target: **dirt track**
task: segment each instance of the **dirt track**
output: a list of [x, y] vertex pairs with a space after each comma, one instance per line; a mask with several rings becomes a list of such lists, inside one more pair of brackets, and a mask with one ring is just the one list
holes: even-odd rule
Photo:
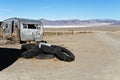
[[[0, 73], [0, 79], [3, 80], [119, 80], [120, 78], [120, 52], [119, 47], [120, 49], [120, 44], [119, 40], [120, 40], [119, 36], [120, 36], [119, 31], [114, 32], [96, 31], [93, 33], [80, 34], [66, 35], [62, 35], [56, 36], [58, 35], [52, 36], [45, 36], [44, 39], [49, 43], [54, 44], [61, 45], [67, 48], [73, 52], [76, 57], [75, 61], [68, 63], [70, 62], [64, 62], [57, 59], [43, 60], [29, 59], [29, 60], [21, 58], [19, 59], [10, 66], [2, 71]], [[20, 48], [20, 45], [5, 45], [1, 47], [5, 47]]]

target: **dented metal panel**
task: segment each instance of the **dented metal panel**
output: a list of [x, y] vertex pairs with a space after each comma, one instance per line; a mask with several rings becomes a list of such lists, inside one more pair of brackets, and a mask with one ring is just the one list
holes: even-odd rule
[[9, 18], [11, 19], [4, 20], [2, 24], [2, 27], [4, 32], [4, 36], [7, 38], [18, 39], [16, 40], [23, 41], [41, 41], [43, 36], [43, 24], [38, 20], [27, 19], [19, 18]]

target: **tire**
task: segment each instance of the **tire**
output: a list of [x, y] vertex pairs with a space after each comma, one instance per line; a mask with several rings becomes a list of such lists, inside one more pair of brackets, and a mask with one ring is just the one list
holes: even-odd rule
[[28, 50], [22, 53], [21, 52], [21, 57], [29, 59], [30, 58], [32, 58], [36, 56], [41, 53], [41, 51], [37, 46], [36, 48]]
[[60, 46], [57, 46], [53, 45], [52, 47], [57, 49], [59, 51], [55, 53], [57, 54], [55, 54], [57, 58], [63, 61], [71, 62], [72, 61], [76, 58], [75, 57], [72, 52], [65, 48]]
[[23, 44], [21, 47], [22, 52], [23, 51], [26, 51], [32, 49], [33, 49], [38, 46], [35, 44]]
[[51, 46], [42, 45], [41, 47], [41, 51], [47, 54], [55, 54], [59, 51], [57, 51], [58, 49]]
[[20, 44], [26, 43], [26, 41], [20, 41]]
[[47, 41], [41, 40], [43, 41], [39, 41], [42, 42], [47, 43]]
[[55, 55], [51, 54], [41, 53], [39, 55], [34, 58], [39, 59], [50, 59], [55, 58]]

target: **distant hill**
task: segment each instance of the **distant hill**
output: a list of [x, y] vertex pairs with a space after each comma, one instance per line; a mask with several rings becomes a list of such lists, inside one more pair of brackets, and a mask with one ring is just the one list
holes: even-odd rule
[[[69, 26], [67, 27], [72, 26], [77, 27], [75, 26], [82, 27], [89, 27], [93, 26], [106, 25], [110, 25], [115, 26], [113, 25], [117, 26], [115, 25], [120, 26], [120, 21], [119, 20], [107, 19], [98, 19], [84, 20], [75, 19], [69, 20], [51, 20], [43, 19], [39, 19], [39, 21], [43, 21], [42, 22], [45, 26], [46, 28], [46, 26], [51, 27], [56, 27], [63, 26], [64, 27]], [[0, 20], [0, 26], [2, 22]]]
[[54, 26], [52, 25], [56, 26], [54, 25], [63, 26], [70, 26], [68, 25], [73, 26], [78, 26], [89, 25], [93, 25], [91, 24], [96, 25], [103, 25], [101, 24], [105, 25], [109, 25], [117, 23], [120, 23], [120, 21], [116, 20], [108, 19], [98, 19], [84, 20], [80, 20], [76, 19], [70, 20], [52, 20], [40, 19], [43, 23], [45, 25], [49, 25]]
[[110, 25], [116, 25], [114, 26], [120, 25], [120, 22], [116, 22]]

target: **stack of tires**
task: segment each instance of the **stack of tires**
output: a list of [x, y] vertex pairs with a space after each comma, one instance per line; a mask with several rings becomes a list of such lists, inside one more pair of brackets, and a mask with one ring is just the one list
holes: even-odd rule
[[21, 57], [29, 59], [30, 58], [42, 59], [46, 59], [55, 58], [56, 57], [62, 61], [65, 61], [70, 62], [74, 60], [75, 58], [75, 57], [72, 52], [65, 48], [60, 46], [54, 45], [49, 46], [43, 45], [42, 45], [40, 49], [38, 46], [39, 45], [31, 44], [24, 44], [24, 46], [23, 44], [21, 48], [23, 52], [22, 54], [21, 52]]

